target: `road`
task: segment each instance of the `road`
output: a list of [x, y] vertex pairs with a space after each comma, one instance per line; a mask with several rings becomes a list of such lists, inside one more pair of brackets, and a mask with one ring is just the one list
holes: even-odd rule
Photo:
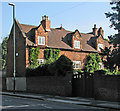
[[[24, 98], [9, 96], [3, 95], [2, 98], [2, 108], [3, 110], [1, 111], [15, 111], [15, 108], [18, 111], [18, 110], [23, 111], [23, 110], [26, 111], [33, 111], [37, 109], [40, 111], [42, 110], [45, 111], [54, 111], [54, 108], [57, 111], [61, 110], [60, 111], [62, 110], [59, 109], [65, 109], [63, 110], [62, 111], [66, 110], [64, 111], [66, 111], [70, 109], [72, 109], [76, 111], [76, 110], [80, 111], [84, 111], [89, 109], [91, 111], [98, 111], [99, 108], [102, 111], [108, 111], [108, 110], [103, 110], [105, 109], [96, 107], [88, 106], [78, 105], [70, 104], [60, 103], [56, 102], [46, 101], [34, 99]], [[45, 109], [47, 110], [44, 110]]]

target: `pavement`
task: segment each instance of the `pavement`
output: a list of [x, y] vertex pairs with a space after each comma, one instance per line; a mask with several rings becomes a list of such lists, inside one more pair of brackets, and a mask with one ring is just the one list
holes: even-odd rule
[[58, 103], [73, 104], [80, 105], [91, 106], [95, 107], [104, 108], [116, 110], [120, 110], [120, 102], [112, 102], [108, 101], [96, 100], [92, 98], [88, 98], [76, 97], [64, 97], [58, 96], [48, 95], [42, 94], [28, 93], [16, 92], [14, 95], [13, 92], [0, 92], [1, 95], [15, 96], [17, 97], [28, 98], [41, 100], [45, 101], [60, 102]]

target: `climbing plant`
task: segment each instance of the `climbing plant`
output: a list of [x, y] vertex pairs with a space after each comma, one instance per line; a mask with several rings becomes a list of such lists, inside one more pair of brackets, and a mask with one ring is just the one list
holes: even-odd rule
[[44, 58], [46, 59], [46, 63], [49, 64], [55, 61], [59, 58], [60, 50], [58, 49], [46, 49], [44, 52]]
[[101, 62], [101, 58], [99, 54], [95, 53], [97, 54], [93, 53], [90, 53], [87, 57], [87, 64], [85, 66], [85, 71], [92, 73], [94, 73], [94, 71], [99, 70], [99, 63]]
[[30, 51], [30, 59], [29, 57], [30, 63], [30, 67], [33, 68], [37, 67], [39, 65], [38, 62], [38, 56], [40, 52], [39, 50], [40, 50], [39, 46], [38, 48], [31, 48]]

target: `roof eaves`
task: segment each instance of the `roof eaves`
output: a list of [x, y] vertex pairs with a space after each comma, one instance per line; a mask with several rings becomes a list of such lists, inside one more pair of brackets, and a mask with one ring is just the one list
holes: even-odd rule
[[27, 37], [23, 31], [21, 26], [17, 19], [15, 19], [15, 21], [20, 29], [20, 31], [21, 31], [23, 36], [26, 37]]

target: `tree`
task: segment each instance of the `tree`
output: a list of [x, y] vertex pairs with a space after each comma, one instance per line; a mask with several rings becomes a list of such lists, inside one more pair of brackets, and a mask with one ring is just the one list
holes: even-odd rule
[[101, 49], [102, 55], [103, 53], [102, 58], [102, 62], [104, 63], [104, 67], [107, 69], [109, 69], [113, 70], [114, 69], [113, 64], [114, 64], [111, 58], [111, 47], [107, 48], [109, 47], [105, 47], [105, 49]]
[[118, 67], [116, 66], [120, 67], [120, 1], [118, 0], [118, 2], [113, 2], [115, 1], [111, 2], [110, 1], [110, 5], [114, 6], [110, 8], [114, 11], [112, 12], [105, 13], [107, 18], [110, 18], [111, 26], [110, 24], [111, 29], [112, 27], [116, 30], [117, 30], [118, 33], [114, 35], [111, 35], [109, 36], [110, 42], [111, 43], [114, 45], [114, 49], [112, 51], [110, 55], [110, 58], [113, 64], [112, 63], [112, 67]]
[[101, 62], [101, 58], [99, 54], [95, 53], [90, 53], [87, 57], [87, 64], [85, 66], [85, 71], [87, 72], [94, 73], [94, 71], [99, 70], [99, 63]]
[[71, 72], [73, 72], [73, 62], [68, 58], [64, 55], [62, 55], [58, 58], [60, 59], [58, 59], [54, 62], [48, 65], [48, 71], [52, 74], [50, 75], [55, 74], [57, 76], [61, 76], [59, 75], [65, 76], [68, 71]]
[[9, 38], [5, 37], [2, 42], [1, 47], [2, 45], [2, 70], [6, 70], [6, 62], [7, 50], [7, 45], [8, 39]]

